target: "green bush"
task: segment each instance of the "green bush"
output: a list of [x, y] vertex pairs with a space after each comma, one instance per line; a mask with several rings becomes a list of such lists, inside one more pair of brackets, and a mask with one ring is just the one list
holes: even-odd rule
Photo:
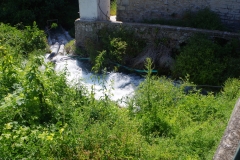
[[[173, 94], [177, 92], [177, 88], [173, 86], [171, 81], [167, 81], [164, 77], [159, 79], [156, 77], [149, 75], [151, 74], [151, 70], [152, 64], [150, 59], [147, 59], [147, 64], [146, 68], [148, 69], [148, 73], [146, 77], [146, 79], [139, 87], [137, 91], [136, 98], [136, 106], [140, 106], [140, 111], [136, 113], [142, 121], [141, 131], [143, 135], [147, 136], [151, 135], [156, 136], [169, 136], [173, 136], [173, 129], [169, 120], [167, 116], [163, 116], [171, 107], [173, 103], [172, 104], [173, 100], [170, 96], [169, 98], [165, 97], [166, 94], [170, 94], [170, 92]], [[162, 82], [163, 82], [164, 85], [159, 84], [158, 80]], [[134, 111], [134, 108], [130, 108], [133, 109]], [[176, 96], [178, 95], [173, 95]]]
[[[235, 83], [230, 82], [223, 91], [223, 94], [216, 96], [210, 93], [206, 96], [201, 95], [200, 92], [193, 92], [186, 95], [183, 91], [188, 82], [184, 82], [179, 86], [177, 88], [175, 83], [163, 77], [159, 78], [151, 76], [149, 71], [145, 81], [141, 84], [136, 92], [134, 104], [129, 107], [130, 116], [140, 122], [139, 130], [149, 144], [151, 144], [151, 149], [147, 145], [145, 150], [152, 154], [147, 154], [147, 159], [195, 159], [211, 159], [216, 150], [221, 137], [225, 129], [226, 124], [222, 123], [230, 114], [236, 100], [236, 96], [226, 100], [224, 94], [229, 95], [229, 86], [234, 87]], [[158, 150], [157, 153], [152, 150]]]
[[224, 84], [224, 93], [223, 95], [227, 97], [225, 98], [229, 98], [229, 102], [232, 99], [237, 99], [240, 95], [240, 80], [236, 78], [231, 78], [227, 80]]
[[79, 16], [78, 11], [79, 13], [79, 8], [78, 1], [76, 0], [36, 0], [32, 1], [26, 0], [11, 0], [5, 1], [5, 0], [0, 2], [0, 21], [4, 23], [8, 23], [12, 25], [15, 25], [21, 22], [25, 25], [31, 25], [35, 20], [41, 28], [44, 28], [47, 24], [47, 20], [58, 19], [60, 24], [64, 26], [65, 28], [69, 29], [73, 27], [74, 26], [74, 22]]
[[20, 27], [23, 29], [17, 29], [17, 27], [12, 27], [8, 25], [0, 23], [0, 39], [1, 43], [10, 47], [14, 47], [16, 52], [18, 53], [27, 55], [28, 54], [29, 54], [35, 50], [43, 50], [47, 48], [47, 42], [46, 35], [43, 30], [40, 30], [36, 24], [36, 22], [33, 22], [33, 26], [26, 26]]
[[120, 62], [125, 58], [129, 56], [129, 57], [133, 57], [140, 53], [145, 46], [146, 44], [144, 40], [138, 37], [136, 37], [133, 31], [134, 30], [129, 30], [123, 27], [119, 27], [121, 28], [111, 28], [104, 28], [99, 31], [98, 35], [100, 40], [100, 44], [103, 49], [106, 50], [111, 58], [109, 59], [116, 61], [115, 58], [117, 59], [117, 62]]
[[188, 74], [190, 77], [190, 81], [199, 84], [203, 84], [220, 85], [230, 77], [237, 77], [240, 75], [238, 70], [239, 66], [240, 58], [237, 50], [234, 41], [231, 41], [226, 44], [222, 45], [221, 46], [218, 42], [214, 42], [206, 37], [201, 35], [196, 35], [188, 40], [187, 44], [181, 49], [180, 53], [176, 58], [175, 65], [173, 71], [173, 75], [176, 77], [184, 77]]
[[37, 49], [42, 49], [42, 50], [47, 48], [47, 45], [46, 36], [43, 30], [39, 30], [39, 29], [36, 24], [36, 22], [33, 22], [33, 26], [26, 26], [26, 27], [23, 32], [22, 42], [23, 41], [21, 48], [23, 49], [22, 52], [26, 54], [31, 52]]
[[82, 56], [83, 52], [82, 51], [79, 47], [76, 46], [75, 41], [76, 40], [72, 40], [65, 45], [65, 49], [67, 54], [73, 54]]
[[140, 53], [146, 45], [145, 41], [142, 39], [135, 36], [133, 31], [132, 30], [128, 30], [124, 27], [116, 28], [113, 29], [105, 27], [98, 31], [98, 42], [95, 42], [88, 40], [86, 44], [86, 49], [89, 54], [92, 61], [95, 62], [95, 58], [103, 51], [107, 51], [104, 57], [103, 58], [104, 62], [104, 66], [105, 66], [111, 62], [123, 64], [127, 65], [132, 63], [131, 59]]

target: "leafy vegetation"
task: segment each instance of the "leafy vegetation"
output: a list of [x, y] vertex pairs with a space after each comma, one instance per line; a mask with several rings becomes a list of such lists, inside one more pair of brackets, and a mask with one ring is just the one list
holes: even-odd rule
[[[87, 91], [85, 87], [80, 84], [68, 86], [66, 82], [66, 71], [56, 74], [53, 65], [44, 61], [41, 55], [45, 53], [43, 45], [45, 36], [36, 26], [30, 27], [25, 27], [21, 30], [1, 23], [0, 28], [0, 98], [0, 154], [2, 159], [127, 159], [211, 159], [220, 141], [235, 102], [240, 95], [239, 89], [240, 79], [230, 79], [226, 81], [224, 89], [216, 95], [210, 93], [206, 96], [202, 95], [197, 91], [184, 94], [184, 87], [190, 84], [184, 79], [180, 85], [164, 77], [159, 78], [151, 75], [151, 59], [147, 60], [146, 67], [149, 71], [144, 82], [137, 89], [134, 97], [130, 99], [127, 108], [119, 108], [118, 104], [110, 100], [107, 96], [101, 100], [94, 99], [95, 90]], [[30, 34], [37, 39], [29, 42], [28, 36], [24, 37], [21, 36]], [[102, 51], [102, 55], [107, 54], [106, 50]], [[103, 88], [102, 93], [107, 92]], [[37, 40], [40, 45], [36, 45]], [[21, 52], [23, 47], [25, 52]]]
[[64, 28], [68, 29], [72, 28], [74, 24], [73, 23], [79, 16], [78, 11], [79, 13], [79, 9], [78, 0], [35, 0], [31, 1], [27, 0], [2, 0], [0, 3], [0, 21], [4, 23], [8, 23], [12, 25], [15, 25], [21, 22], [25, 25], [32, 25], [33, 21], [36, 21], [38, 25], [42, 28], [44, 28], [47, 24], [47, 20], [58, 19], [59, 23], [60, 24], [64, 26]]
[[[123, 27], [115, 29], [104, 28], [98, 31], [98, 40], [94, 42], [93, 40], [87, 40], [85, 45], [87, 53], [89, 55], [92, 62], [95, 66], [93, 68], [95, 72], [104, 69], [105, 67], [109, 70], [115, 69], [118, 64], [125, 65], [130, 67], [139, 61], [144, 61], [148, 57], [155, 57], [154, 64], [155, 69], [161, 70], [160, 65], [157, 65], [161, 59], [165, 59], [165, 63], [174, 61], [168, 74], [177, 79], [189, 75], [189, 80], [195, 84], [208, 85], [221, 85], [229, 78], [238, 78], [240, 74], [239, 69], [240, 60], [239, 47], [240, 42], [236, 39], [228, 40], [221, 38], [214, 37], [210, 38], [205, 35], [198, 34], [188, 39], [179, 49], [175, 49], [174, 60], [167, 57], [173, 51], [173, 49], [167, 47], [168, 43], [164, 43], [160, 42], [159, 44], [161, 44], [159, 48], [155, 47], [148, 49], [144, 40], [134, 35], [134, 32]], [[138, 69], [144, 69], [140, 64]], [[163, 57], [164, 53], [167, 56]]]
[[[58, 20], [59, 25], [61, 25], [70, 32], [71, 36], [74, 37], [74, 22], [78, 17], [79, 19], [79, 4], [78, 0], [35, 0], [31, 1], [27, 0], [4, 0], [0, 1], [0, 22], [7, 23], [14, 25], [21, 23], [24, 25], [32, 25], [32, 24], [35, 20], [36, 22], [40, 28], [43, 28], [47, 26], [47, 21], [52, 20]], [[116, 15], [116, 0], [111, 0], [110, 14], [112, 15]]]
[[[34, 51], [34, 50], [39, 49], [37, 50], [42, 50], [47, 48], [47, 42], [46, 40], [44, 31], [38, 29], [38, 27], [34, 21], [33, 26], [29, 26], [23, 27], [24, 26], [11, 27], [1, 23], [0, 26], [0, 31], [1, 29], [0, 36], [0, 44], [4, 44], [4, 46], [10, 49], [12, 48], [16, 49], [13, 51], [16, 52], [18, 54], [23, 54], [27, 55]], [[17, 28], [21, 28], [22, 29], [17, 29]]]
[[[142, 39], [135, 36], [133, 31], [122, 27], [111, 29], [106, 27], [99, 30], [98, 37], [98, 41], [94, 42], [92, 40], [88, 40], [85, 46], [87, 51], [90, 56], [91, 61], [95, 64], [99, 66], [98, 70], [100, 70], [109, 65], [109, 63], [116, 63], [125, 64], [131, 63], [130, 59], [134, 57], [140, 53], [146, 45], [145, 41]], [[96, 62], [98, 56], [102, 57], [101, 64], [97, 64], [97, 60]], [[105, 51], [105, 54], [100, 54]]]
[[186, 45], [181, 49], [180, 54], [176, 57], [176, 61], [175, 66], [173, 70], [173, 74], [177, 77], [183, 77], [189, 74], [191, 81], [197, 84], [202, 84], [221, 85], [230, 77], [234, 77], [238, 78], [240, 74], [239, 70], [240, 56], [238, 47], [240, 42], [236, 40], [227, 41], [222, 39], [209, 39], [203, 35], [196, 35], [189, 39]]
[[79, 47], [76, 47], [75, 42], [75, 40], [72, 40], [68, 42], [65, 46], [65, 50], [67, 54], [73, 54], [82, 56], [83, 53], [81, 51]]

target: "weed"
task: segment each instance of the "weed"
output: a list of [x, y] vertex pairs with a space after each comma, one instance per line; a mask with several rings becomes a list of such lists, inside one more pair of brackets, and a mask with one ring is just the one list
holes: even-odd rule
[[[142, 50], [146, 45], [145, 41], [139, 38], [136, 38], [133, 31], [131, 30], [127, 30], [126, 28], [122, 27], [115, 29], [113, 29], [105, 27], [105, 28], [100, 29], [98, 34], [99, 38], [99, 42], [94, 42], [90, 40], [86, 40], [86, 49], [90, 56], [91, 61], [95, 63], [95, 58], [103, 51], [107, 52], [106, 53], [102, 60], [104, 61], [103, 65], [109, 64], [109, 62], [119, 63], [122, 64], [126, 64], [130, 63], [131, 59], [141, 52]], [[109, 67], [106, 68], [109, 69]]]

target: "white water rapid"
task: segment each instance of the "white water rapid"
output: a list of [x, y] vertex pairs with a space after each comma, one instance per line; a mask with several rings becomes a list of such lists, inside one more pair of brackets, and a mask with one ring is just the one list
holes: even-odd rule
[[[83, 85], [87, 88], [89, 92], [94, 91], [96, 99], [104, 99], [105, 96], [107, 96], [112, 100], [117, 102], [120, 106], [125, 107], [127, 102], [128, 98], [133, 96], [135, 89], [143, 79], [142, 77], [135, 75], [129, 75], [121, 73], [115, 72], [106, 73], [105, 75], [97, 75], [92, 73], [85, 69], [87, 67], [84, 67], [85, 63], [67, 55], [66, 56], [62, 49], [65, 44], [70, 40], [68, 33], [64, 31], [64, 34], [56, 32], [57, 33], [51, 33], [48, 38], [51, 51], [51, 54], [46, 54], [46, 59], [49, 59], [55, 63], [55, 72], [61, 72], [65, 70], [67, 71], [67, 78], [69, 85], [74, 86], [79, 85]], [[55, 51], [58, 50], [58, 52]]]

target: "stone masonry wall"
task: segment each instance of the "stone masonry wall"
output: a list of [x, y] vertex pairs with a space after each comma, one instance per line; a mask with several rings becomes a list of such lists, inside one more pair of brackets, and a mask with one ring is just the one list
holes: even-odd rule
[[117, 0], [117, 20], [125, 22], [140, 22], [146, 19], [148, 20], [151, 19], [181, 17], [184, 12], [188, 10], [195, 11], [203, 8], [208, 7], [213, 11], [219, 14], [223, 23], [224, 23], [229, 27], [235, 30], [240, 30], [240, 0]]
[[137, 36], [138, 36], [144, 39], [149, 43], [153, 43], [158, 40], [165, 38], [169, 39], [173, 42], [174, 42], [176, 46], [184, 42], [185, 41], [194, 34], [198, 33], [205, 34], [211, 37], [223, 38], [228, 40], [231, 39], [236, 38], [240, 40], [240, 34], [227, 32], [198, 29], [185, 27], [180, 27], [161, 25], [146, 24], [138, 23], [128, 23], [105, 21], [85, 21], [78, 19], [75, 22], [75, 37], [77, 46], [84, 47], [87, 39], [91, 39], [96, 40], [98, 39], [97, 33], [101, 28], [105, 27], [114, 28], [123, 27], [126, 29], [133, 30]]

